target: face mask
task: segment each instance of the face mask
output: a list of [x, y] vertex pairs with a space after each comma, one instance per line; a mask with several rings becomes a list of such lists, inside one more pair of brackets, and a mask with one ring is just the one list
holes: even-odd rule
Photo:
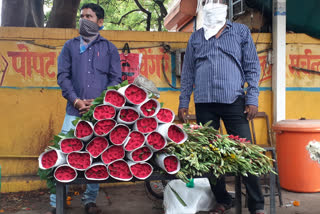
[[88, 42], [93, 40], [99, 33], [99, 28], [98, 24], [93, 22], [86, 19], [80, 19], [79, 22], [79, 32], [85, 42]]
[[203, 27], [205, 31], [205, 37], [207, 40], [218, 33], [220, 29], [224, 26], [226, 22], [227, 10], [227, 5], [223, 4], [215, 3], [207, 3], [203, 8]]

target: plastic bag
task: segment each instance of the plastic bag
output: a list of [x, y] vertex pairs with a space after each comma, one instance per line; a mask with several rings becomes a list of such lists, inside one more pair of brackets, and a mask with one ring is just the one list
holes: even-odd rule
[[[164, 190], [164, 199], [163, 203], [164, 203], [165, 214], [192, 214], [196, 213], [200, 211], [208, 211], [212, 210], [216, 202], [213, 194], [210, 187], [210, 184], [207, 178], [198, 178], [194, 180], [194, 188], [188, 188], [184, 182], [180, 180], [173, 180], [169, 182], [166, 186]], [[172, 188], [178, 193], [181, 198], [186, 204], [188, 206], [183, 206], [181, 202], [180, 202], [175, 194], [171, 189]]]

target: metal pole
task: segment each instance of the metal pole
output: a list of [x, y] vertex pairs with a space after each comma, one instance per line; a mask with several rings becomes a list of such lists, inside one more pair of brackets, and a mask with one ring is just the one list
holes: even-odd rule
[[286, 97], [286, 0], [273, 0], [273, 24], [272, 29], [273, 29], [272, 33], [273, 41], [274, 61], [272, 75], [272, 80], [273, 102], [273, 122], [277, 122], [285, 119]]

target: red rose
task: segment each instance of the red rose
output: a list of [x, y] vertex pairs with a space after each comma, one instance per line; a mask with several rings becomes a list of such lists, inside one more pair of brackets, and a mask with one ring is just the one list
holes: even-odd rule
[[77, 138], [81, 138], [86, 137], [92, 134], [93, 131], [90, 125], [85, 121], [81, 121], [77, 124], [76, 131], [76, 136]]
[[164, 165], [167, 171], [170, 172], [176, 171], [178, 167], [178, 159], [174, 156], [169, 156], [165, 158], [164, 161]]
[[103, 137], [95, 137], [87, 146], [86, 150], [95, 158], [99, 156], [108, 146], [108, 140]]
[[132, 157], [133, 161], [146, 161], [152, 154], [149, 148], [147, 147], [143, 147], [138, 149], [133, 152], [132, 153]]
[[90, 154], [85, 152], [71, 152], [67, 157], [68, 163], [73, 167], [80, 170], [86, 169], [91, 165], [91, 161]]
[[91, 167], [85, 171], [85, 174], [87, 178], [98, 179], [107, 179], [109, 175], [107, 170], [106, 166], [102, 165], [96, 165]]
[[115, 176], [113, 177], [124, 179], [128, 179], [132, 178], [132, 175], [129, 169], [129, 168], [128, 164], [124, 161], [122, 160], [118, 160], [120, 161], [116, 161], [109, 165], [108, 166], [109, 171], [110, 175]]
[[155, 118], [142, 118], [137, 121], [137, 128], [140, 132], [145, 133], [149, 133], [156, 130], [157, 126], [157, 122]]
[[105, 102], [107, 102], [117, 107], [122, 107], [124, 105], [125, 101], [124, 97], [118, 92], [113, 90], [108, 90], [106, 93], [105, 98]]
[[96, 120], [109, 119], [113, 118], [115, 116], [116, 112], [115, 108], [113, 106], [107, 105], [102, 105], [95, 107], [93, 114], [93, 115]]
[[143, 134], [137, 131], [132, 131], [129, 135], [130, 140], [128, 142], [125, 147], [125, 148], [127, 151], [131, 151], [142, 146], [145, 140], [145, 138]]
[[130, 85], [125, 91], [125, 95], [129, 101], [135, 104], [141, 104], [147, 97], [147, 93], [142, 89], [134, 85]]
[[119, 116], [121, 120], [128, 122], [132, 122], [138, 119], [139, 117], [139, 115], [135, 110], [131, 109], [121, 109], [119, 114], [121, 115]]
[[173, 141], [176, 143], [177, 143], [181, 142], [184, 138], [185, 136], [183, 131], [175, 125], [171, 125], [168, 130], [168, 137]]
[[161, 108], [157, 114], [157, 116], [156, 116], [161, 122], [168, 123], [172, 121], [174, 115], [172, 113], [169, 109]]
[[76, 171], [70, 167], [68, 166], [62, 166], [58, 168], [55, 171], [55, 176], [57, 180], [62, 181], [68, 181], [74, 179], [76, 175]]
[[114, 120], [110, 119], [104, 119], [106, 120], [102, 120], [95, 123], [94, 128], [95, 133], [99, 135], [104, 135], [109, 133], [112, 128], [116, 125], [116, 122]]
[[154, 148], [154, 149], [158, 150], [162, 149], [165, 145], [165, 141], [164, 137], [159, 133], [157, 132], [153, 132], [147, 136], [147, 140], [148, 144]]
[[140, 107], [141, 110], [145, 117], [146, 116], [152, 116], [155, 112], [157, 107], [157, 103], [153, 100], [149, 100]]
[[47, 169], [48, 169], [54, 166], [57, 160], [58, 160], [58, 156], [56, 151], [55, 150], [51, 150], [51, 151], [45, 153], [42, 157], [41, 162], [43, 167]]
[[130, 168], [133, 175], [138, 178], [142, 179], [148, 177], [152, 172], [152, 168], [149, 164], [145, 163], [137, 163], [133, 165]]
[[122, 159], [124, 157], [125, 153], [125, 152], [122, 146], [112, 146], [107, 149], [107, 150], [103, 152], [101, 156], [102, 160], [105, 164], [108, 164], [113, 161], [118, 159]]
[[70, 139], [65, 139], [61, 141], [60, 147], [62, 152], [66, 153], [70, 153], [74, 151], [79, 151], [83, 148], [83, 144], [82, 141], [76, 138], [68, 138]]
[[110, 136], [110, 140], [113, 144], [117, 145], [121, 145], [127, 137], [129, 133], [129, 128], [127, 126], [123, 125], [119, 125], [111, 131]]

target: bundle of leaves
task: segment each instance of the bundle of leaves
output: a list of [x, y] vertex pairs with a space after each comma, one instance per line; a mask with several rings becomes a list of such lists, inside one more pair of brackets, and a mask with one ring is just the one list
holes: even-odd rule
[[183, 128], [188, 135], [188, 140], [183, 144], [169, 143], [166, 148], [167, 153], [176, 155], [179, 159], [181, 164], [181, 169], [175, 176], [188, 183], [192, 177], [206, 175], [213, 176], [217, 178], [227, 173], [238, 175], [248, 176], [249, 173], [258, 176], [271, 172], [275, 173], [272, 166], [272, 159], [263, 154], [265, 150], [259, 146], [241, 141], [240, 138], [234, 138], [233, 136], [225, 135], [220, 135], [218, 131], [211, 127], [210, 122], [206, 124], [198, 126], [188, 124], [184, 124]]

